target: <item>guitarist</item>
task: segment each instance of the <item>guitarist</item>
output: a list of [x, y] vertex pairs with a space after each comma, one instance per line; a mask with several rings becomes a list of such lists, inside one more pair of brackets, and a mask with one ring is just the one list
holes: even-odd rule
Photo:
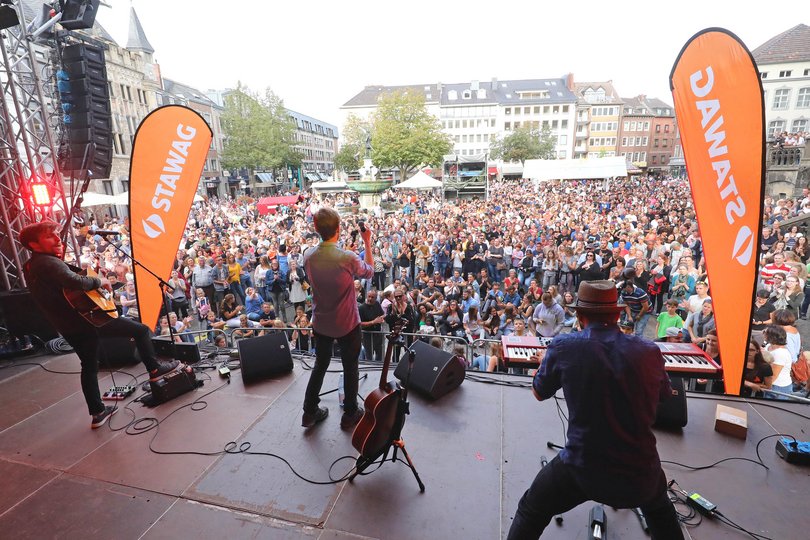
[[110, 288], [110, 282], [106, 278], [89, 277], [78, 274], [78, 269], [67, 264], [62, 260], [64, 249], [59, 233], [60, 226], [52, 222], [40, 222], [26, 226], [20, 233], [19, 241], [33, 253], [24, 268], [26, 278], [32, 297], [47, 319], [73, 348], [81, 362], [81, 387], [92, 419], [91, 428], [100, 428], [117, 409], [103, 404], [98, 385], [98, 350], [100, 337], [113, 336], [132, 337], [153, 381], [177, 368], [180, 362], [160, 363], [156, 360], [150, 337], [150, 330], [144, 325], [126, 318], [112, 318], [100, 328], [95, 327], [71, 306], [63, 293], [65, 289], [89, 291], [102, 287]]
[[329, 409], [319, 406], [319, 395], [325, 374], [331, 361], [333, 344], [335, 340], [339, 343], [345, 380], [344, 412], [340, 424], [342, 429], [352, 429], [360, 420], [365, 412], [357, 405], [357, 394], [359, 378], [358, 359], [361, 347], [360, 319], [354, 284], [355, 279], [371, 279], [374, 273], [370, 229], [361, 226], [360, 234], [364, 243], [364, 261], [356, 253], [339, 248], [336, 243], [340, 237], [340, 216], [334, 209], [325, 207], [318, 210], [313, 216], [314, 226], [323, 241], [316, 248], [308, 251], [304, 259], [304, 268], [312, 287], [312, 325], [315, 340], [316, 360], [306, 390], [303, 408], [302, 426], [308, 428], [326, 419]]

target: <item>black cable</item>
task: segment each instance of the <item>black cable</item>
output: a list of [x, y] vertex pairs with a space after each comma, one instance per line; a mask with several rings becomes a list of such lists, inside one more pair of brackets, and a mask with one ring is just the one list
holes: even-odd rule
[[756, 533], [750, 531], [737, 524], [730, 519], [718, 510], [714, 510], [714, 515], [722, 522], [732, 527], [733, 528], [746, 534], [757, 540], [773, 540], [766, 536]]

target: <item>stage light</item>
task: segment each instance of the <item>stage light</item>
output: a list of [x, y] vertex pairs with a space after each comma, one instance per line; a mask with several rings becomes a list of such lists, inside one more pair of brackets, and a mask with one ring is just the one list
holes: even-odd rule
[[41, 180], [36, 180], [31, 183], [30, 187], [32, 198], [33, 205], [43, 208], [52, 206], [53, 199], [49, 185]]

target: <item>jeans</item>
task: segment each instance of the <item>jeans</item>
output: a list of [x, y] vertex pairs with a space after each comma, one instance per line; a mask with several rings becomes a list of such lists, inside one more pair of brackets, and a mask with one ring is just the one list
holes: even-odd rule
[[592, 479], [582, 471], [564, 464], [558, 456], [541, 469], [528, 489], [521, 498], [507, 538], [511, 540], [520, 540], [539, 538], [553, 516], [567, 511], [588, 500], [592, 500], [618, 508], [639, 508], [644, 512], [653, 540], [683, 540], [683, 534], [673, 505], [668, 498], [664, 473], [660, 471], [660, 478], [654, 490], [645, 496], [637, 491], [620, 476], [612, 477], [606, 473], [597, 480]]
[[440, 276], [445, 277], [447, 268], [449, 265], [449, 261], [437, 261], [435, 265], [436, 267], [436, 271], [440, 272]]
[[331, 362], [333, 342], [337, 340], [340, 346], [344, 377], [344, 414], [352, 414], [358, 409], [357, 396], [359, 381], [358, 359], [361, 346], [361, 331], [359, 324], [345, 336], [337, 338], [327, 336], [314, 332], [316, 359], [306, 390], [303, 409], [305, 413], [313, 414], [317, 411], [320, 400], [319, 394], [322, 386], [324, 377]]
[[273, 291], [269, 291], [270, 298], [274, 306], [277, 317], [286, 323], [287, 321], [285, 302], [285, 291]]
[[131, 337], [135, 339], [136, 347], [142, 360], [148, 371], [159, 368], [151, 340], [151, 333], [145, 325], [124, 317], [120, 317], [110, 321], [96, 332], [88, 329], [88, 333], [65, 335], [65, 339], [74, 349], [81, 362], [81, 373], [80, 378], [82, 391], [87, 405], [89, 414], [94, 415], [103, 412], [105, 408], [98, 385], [99, 353], [99, 337]]
[[644, 331], [646, 327], [651, 316], [650, 313], [644, 313], [639, 320], [635, 322], [634, 331], [634, 335], [640, 336], [644, 336]]
[[245, 293], [240, 282], [233, 282], [229, 284], [229, 292], [233, 294], [236, 298], [237, 302], [244, 306], [245, 300]]
[[557, 271], [543, 271], [542, 286], [543, 291], [547, 291], [551, 285], [556, 285], [557, 281]]
[[[783, 386], [772, 385], [771, 390], [772, 390], [788, 394], [793, 394], [793, 387], [791, 383], [787, 385]], [[765, 397], [778, 400], [790, 400], [785, 396], [766, 391], [764, 393]]]
[[474, 356], [471, 366], [472, 369], [477, 369], [480, 371], [487, 371], [489, 359], [487, 355]]
[[365, 359], [368, 361], [373, 361], [382, 362], [384, 359], [383, 347], [384, 341], [384, 337], [381, 333], [366, 332], [362, 332], [362, 339], [363, 349], [365, 353]]
[[385, 287], [385, 279], [386, 271], [384, 270], [381, 272], [375, 272], [373, 278], [373, 285], [378, 291], [382, 291]]

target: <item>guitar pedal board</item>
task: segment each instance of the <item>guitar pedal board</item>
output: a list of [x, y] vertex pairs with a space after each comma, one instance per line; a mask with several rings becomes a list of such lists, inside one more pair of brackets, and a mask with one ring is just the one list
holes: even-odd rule
[[123, 400], [134, 393], [136, 387], [129, 385], [123, 386], [116, 386], [112, 387], [102, 395], [102, 400], [113, 401], [119, 401]]

